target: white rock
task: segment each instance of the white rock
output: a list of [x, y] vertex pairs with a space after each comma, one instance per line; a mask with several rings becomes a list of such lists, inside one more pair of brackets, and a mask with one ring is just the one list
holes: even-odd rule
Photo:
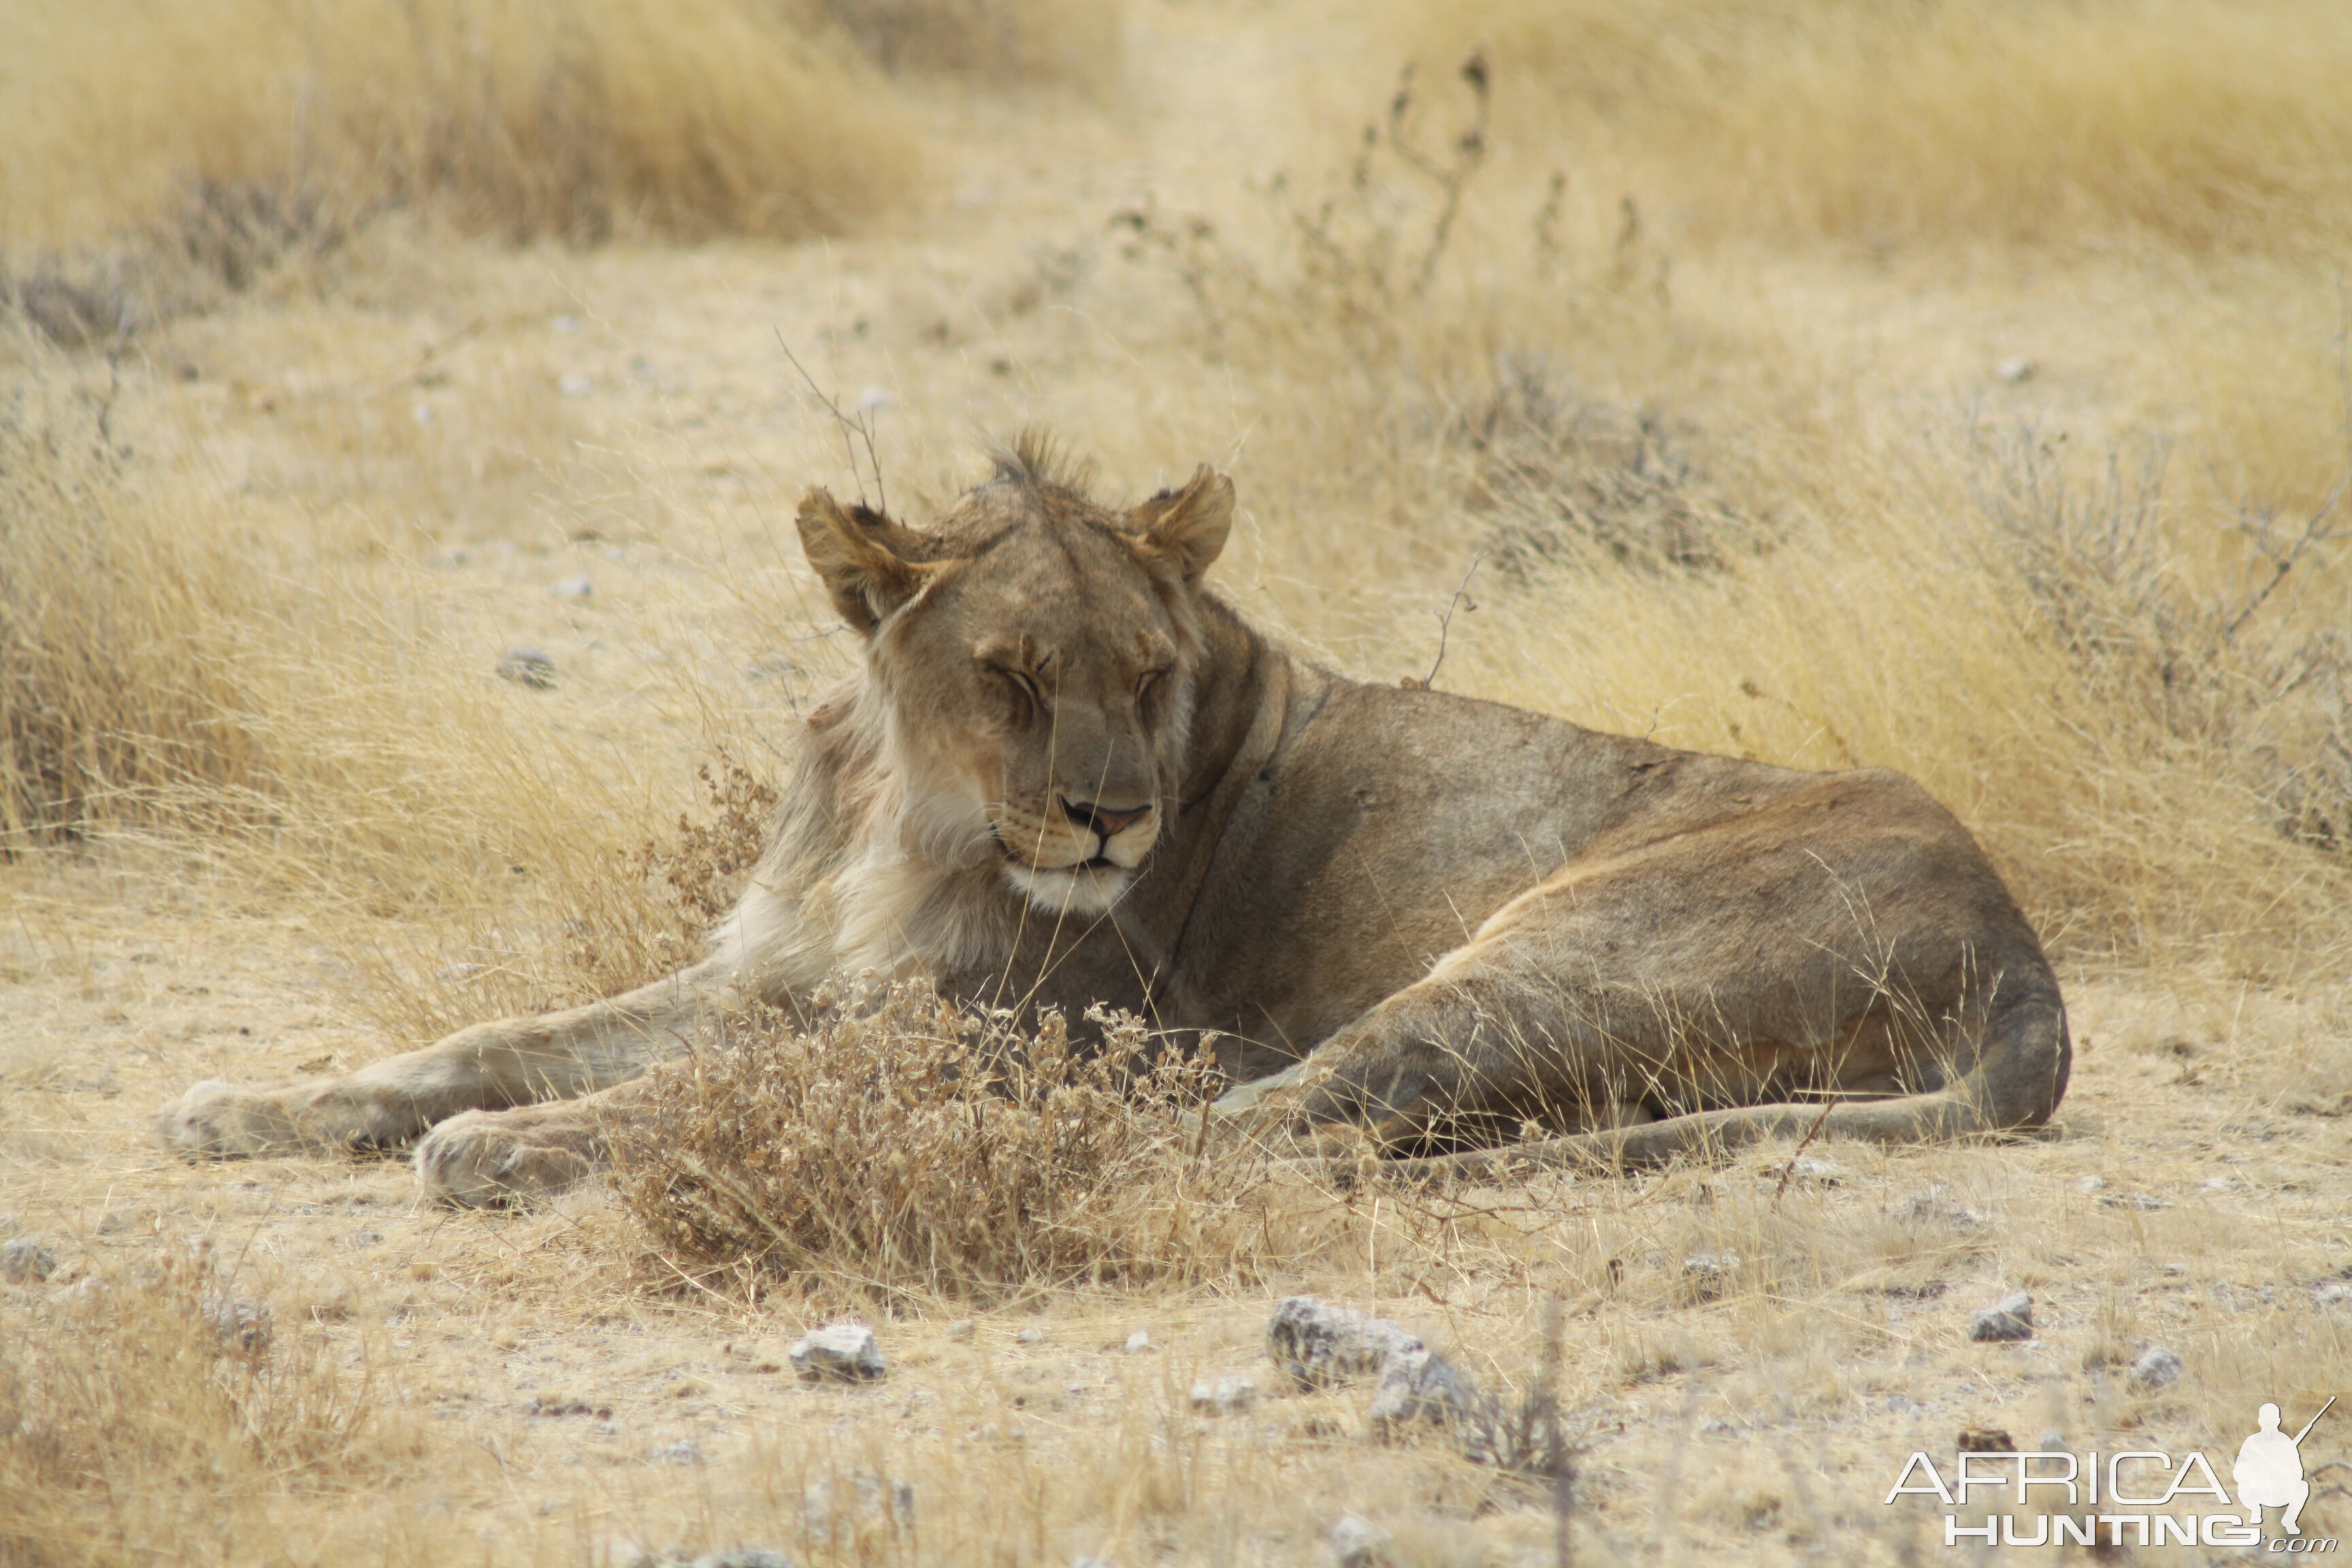
[[782, 1552], [764, 1548], [737, 1547], [727, 1551], [705, 1554], [693, 1560], [690, 1568], [794, 1568], [793, 1561]]
[[1348, 1309], [1331, 1307], [1309, 1297], [1294, 1297], [1279, 1301], [1268, 1327], [1268, 1354], [1303, 1391], [1320, 1388], [1381, 1373], [1391, 1353], [1424, 1350], [1423, 1342], [1392, 1321]]
[[1998, 379], [2007, 384], [2015, 384], [2030, 379], [2037, 369], [2033, 361], [2021, 357], [2012, 357], [1997, 363], [1994, 367], [1994, 374]]
[[943, 1336], [953, 1342], [971, 1339], [975, 1331], [974, 1321], [967, 1319], [953, 1321], [944, 1326]]
[[585, 600], [593, 596], [593, 580], [584, 575], [563, 579], [552, 585], [550, 591], [553, 597]]
[[2002, 1299], [1992, 1307], [1977, 1312], [1972, 1321], [1969, 1335], [1971, 1341], [1981, 1342], [2004, 1342], [2029, 1340], [2034, 1337], [2032, 1322], [2032, 1297], [2020, 1291]]
[[2185, 1370], [2184, 1359], [2171, 1349], [2152, 1345], [2134, 1362], [2130, 1372], [2133, 1381], [2141, 1386], [2151, 1390], [2168, 1387], [2179, 1380]]
[[558, 387], [561, 395], [567, 397], [583, 397], [591, 395], [594, 390], [594, 384], [592, 378], [586, 375], [574, 373], [564, 374], [559, 379]]
[[1147, 1329], [1136, 1329], [1127, 1337], [1123, 1348], [1125, 1353], [1133, 1354], [1148, 1352], [1152, 1347], [1150, 1336]]
[[887, 1366], [872, 1330], [862, 1324], [845, 1322], [825, 1326], [803, 1336], [789, 1348], [788, 1356], [798, 1374], [805, 1381], [859, 1382], [879, 1380], [886, 1375]]

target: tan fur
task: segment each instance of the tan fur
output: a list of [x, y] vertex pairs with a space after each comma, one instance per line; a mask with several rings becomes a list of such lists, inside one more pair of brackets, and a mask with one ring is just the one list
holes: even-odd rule
[[1213, 1031], [1235, 1088], [1219, 1108], [1346, 1155], [1370, 1146], [1425, 1171], [1496, 1173], [1536, 1163], [1649, 1162], [1784, 1132], [1916, 1142], [2041, 1124], [2063, 1096], [2070, 1058], [2062, 1000], [2035, 936], [1966, 829], [1909, 781], [1882, 772], [1812, 774], [1660, 747], [1449, 694], [1356, 684], [1304, 663], [1259, 635], [1202, 584], [1233, 523], [1233, 486], [1212, 469], [1121, 514], [1101, 508], [1033, 441], [999, 455], [997, 475], [925, 532], [812, 490], [798, 514], [804, 551], [867, 651], [865, 668], [812, 714], [770, 847], [702, 963], [652, 985], [583, 1009], [485, 1024], [345, 1077], [260, 1089], [201, 1083], [160, 1114], [161, 1136], [192, 1155], [418, 1143], [417, 1169], [442, 1196], [474, 1204], [555, 1190], [595, 1169], [636, 1077], [747, 997], [793, 1007], [840, 970], [922, 975], [972, 1004], [1131, 1009], [1178, 1043]]

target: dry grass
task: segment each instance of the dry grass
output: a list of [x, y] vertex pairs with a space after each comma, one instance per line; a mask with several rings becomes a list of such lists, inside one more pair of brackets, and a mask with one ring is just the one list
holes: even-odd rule
[[168, 1255], [131, 1269], [55, 1279], [51, 1289], [0, 1287], [0, 1563], [32, 1568], [182, 1556], [191, 1542], [285, 1531], [299, 1509], [395, 1474], [419, 1446], [390, 1396], [363, 1369], [352, 1369], [308, 1324], [280, 1323], [266, 1301], [236, 1294], [233, 1275], [205, 1256]]
[[1719, 0], [1672, 7], [1614, 0], [1562, 5], [1504, 0], [1402, 19], [1425, 61], [1448, 63], [1476, 41], [1505, 65], [1504, 123], [1579, 180], [1620, 180], [1696, 230], [1885, 243], [2108, 245], [2151, 240], [2199, 249], [2326, 248], [2352, 226], [2352, 112], [2331, 87], [2352, 65], [2352, 19], [2325, 0], [2094, 0], [2083, 5], [1894, 3], [1890, 0], [1819, 0], [1795, 6]]
[[775, 7], [727, 0], [654, 6], [624, 0], [558, 4], [310, 5], [299, 0], [86, 6], [23, 0], [0, 17], [16, 46], [0, 69], [0, 121], [8, 127], [0, 203], [16, 294], [61, 339], [100, 340], [257, 279], [287, 258], [332, 249], [385, 207], [425, 207], [464, 228], [514, 238], [835, 233], [904, 199], [916, 178], [916, 147], [890, 110], [890, 91], [856, 56]]
[[1048, 1013], [1026, 1028], [1010, 1013], [962, 1013], [920, 984], [850, 984], [825, 1021], [805, 1030], [772, 1015], [740, 1021], [719, 1045], [663, 1079], [649, 1106], [622, 1131], [618, 1189], [671, 1278], [713, 1277], [879, 1304], [963, 1298], [992, 1303], [1077, 1287], [1170, 1289], [1205, 1282], [1246, 1285], [1312, 1256], [1313, 1214], [1330, 1210], [1331, 1195], [1223, 1143], [1211, 1157], [1201, 1104], [1218, 1079], [1212, 1058], [1152, 1058], [1149, 1031], [1134, 1018], [1106, 1016], [1100, 1049], [1071, 1037], [1066, 1019]]

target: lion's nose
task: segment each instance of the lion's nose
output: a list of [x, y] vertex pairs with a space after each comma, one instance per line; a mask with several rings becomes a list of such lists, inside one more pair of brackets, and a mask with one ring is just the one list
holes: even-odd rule
[[1065, 798], [1062, 807], [1072, 821], [1106, 838], [1116, 835], [1148, 815], [1152, 808], [1149, 804], [1132, 807], [1113, 807], [1101, 803], [1072, 801]]

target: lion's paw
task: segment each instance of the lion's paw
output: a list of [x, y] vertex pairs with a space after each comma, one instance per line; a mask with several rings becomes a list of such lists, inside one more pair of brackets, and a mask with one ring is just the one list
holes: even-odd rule
[[552, 1196], [594, 1175], [604, 1165], [602, 1140], [585, 1116], [533, 1107], [507, 1111], [467, 1111], [435, 1125], [417, 1146], [415, 1163], [420, 1178], [437, 1199], [466, 1207], [509, 1206]]
[[218, 1080], [206, 1080], [194, 1085], [158, 1111], [154, 1130], [166, 1146], [187, 1158], [238, 1158], [292, 1152], [306, 1146], [293, 1116], [279, 1098]]

